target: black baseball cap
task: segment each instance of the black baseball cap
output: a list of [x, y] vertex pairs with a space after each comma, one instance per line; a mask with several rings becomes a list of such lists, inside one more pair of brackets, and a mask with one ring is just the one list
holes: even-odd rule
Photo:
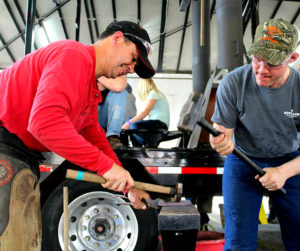
[[147, 31], [134, 22], [126, 21], [117, 21], [110, 24], [106, 29], [107, 30], [117, 31], [121, 31], [125, 37], [135, 44], [139, 55], [138, 62], [134, 69], [137, 74], [142, 78], [147, 79], [152, 77], [156, 73], [147, 56], [152, 53], [151, 41], [147, 32]]

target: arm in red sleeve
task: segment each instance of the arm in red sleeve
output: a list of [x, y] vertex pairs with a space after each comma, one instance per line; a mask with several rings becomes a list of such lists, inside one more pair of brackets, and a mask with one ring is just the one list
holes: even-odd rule
[[43, 69], [43, 71], [33, 104], [29, 120], [28, 130], [37, 140], [51, 151], [56, 153], [71, 162], [89, 170], [94, 171], [101, 175], [110, 169], [115, 161], [89, 142], [79, 133], [82, 121], [84, 121], [84, 111], [89, 102], [88, 95], [91, 81], [95, 79], [93, 62], [87, 54], [79, 50], [69, 49], [64, 49], [64, 51], [55, 53], [48, 57]]

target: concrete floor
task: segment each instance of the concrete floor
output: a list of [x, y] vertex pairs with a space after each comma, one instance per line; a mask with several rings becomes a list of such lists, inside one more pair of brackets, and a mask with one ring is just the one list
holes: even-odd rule
[[[282, 243], [279, 224], [271, 224], [263, 225], [259, 224], [258, 240], [257, 251], [283, 251], [285, 250]], [[224, 229], [222, 228], [219, 204], [223, 204], [223, 197], [219, 196], [221, 197], [216, 196], [213, 200], [213, 205], [212, 212], [213, 213], [209, 214], [210, 220], [209, 224], [210, 224], [215, 228], [217, 232], [224, 232]], [[268, 198], [264, 197], [263, 202], [264, 207], [266, 215], [268, 215], [269, 211], [268, 202]]]

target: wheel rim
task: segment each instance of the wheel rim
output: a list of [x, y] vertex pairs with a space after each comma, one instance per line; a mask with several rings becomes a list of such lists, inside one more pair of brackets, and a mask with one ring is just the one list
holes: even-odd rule
[[[117, 206], [115, 202], [126, 202], [122, 199], [114, 194], [98, 191], [84, 194], [77, 198], [68, 205], [69, 219], [69, 250], [84, 251], [104, 250], [109, 251], [116, 250], [118, 251], [133, 250], [136, 244], [138, 235], [138, 224], [137, 219], [131, 207], [126, 205]], [[60, 245], [62, 249], [64, 248], [63, 237], [63, 215], [62, 215], [59, 222], [58, 235]]]

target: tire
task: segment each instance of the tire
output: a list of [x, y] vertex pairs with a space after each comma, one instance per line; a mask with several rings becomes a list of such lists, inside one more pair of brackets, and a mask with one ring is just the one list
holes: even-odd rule
[[108, 251], [112, 250], [117, 251], [153, 251], [157, 250], [158, 242], [158, 230], [157, 213], [154, 209], [140, 210], [136, 210], [127, 205], [116, 206], [114, 201], [125, 202], [122, 198], [117, 196], [121, 194], [119, 194], [103, 188], [98, 184], [72, 180], [67, 180], [57, 187], [45, 202], [42, 211], [42, 226], [43, 228], [42, 251], [55, 251], [63, 250], [64, 246], [63, 241], [63, 186], [67, 186], [69, 201], [68, 207], [69, 213], [69, 250], [84, 251], [104, 250]]

